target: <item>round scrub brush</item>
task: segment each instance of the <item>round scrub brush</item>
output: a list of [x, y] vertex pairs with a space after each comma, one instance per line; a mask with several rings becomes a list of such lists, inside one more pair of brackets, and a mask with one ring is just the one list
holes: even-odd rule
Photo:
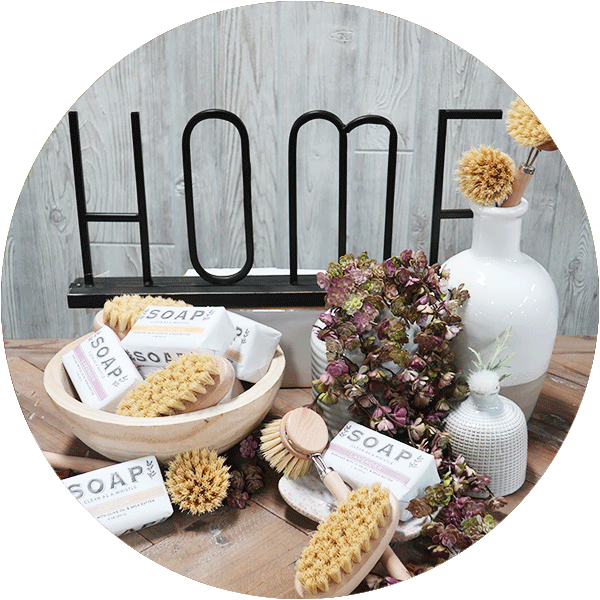
[[482, 146], [477, 149], [473, 148], [463, 154], [458, 163], [460, 168], [456, 172], [459, 189], [467, 199], [481, 206], [501, 206], [512, 192], [516, 169], [513, 161], [507, 154], [490, 146]]
[[517, 206], [535, 170], [533, 165], [540, 151], [553, 151], [558, 148], [546, 129], [526, 103], [519, 96], [511, 105], [511, 109], [507, 112], [506, 127], [508, 132], [518, 145], [530, 148], [527, 160], [519, 168], [516, 174], [512, 193], [503, 206]]
[[196, 515], [213, 511], [222, 505], [227, 495], [231, 475], [223, 457], [219, 456], [215, 450], [205, 449], [188, 451], [178, 454], [169, 464], [165, 479], [165, 486], [173, 503], [177, 505], [182, 509]]
[[288, 412], [280, 419], [273, 420], [264, 427], [261, 433], [261, 451], [266, 461], [278, 472], [291, 479], [301, 477], [307, 473], [316, 457], [324, 450], [328, 442], [328, 431], [325, 422], [315, 411], [307, 408], [300, 408]]

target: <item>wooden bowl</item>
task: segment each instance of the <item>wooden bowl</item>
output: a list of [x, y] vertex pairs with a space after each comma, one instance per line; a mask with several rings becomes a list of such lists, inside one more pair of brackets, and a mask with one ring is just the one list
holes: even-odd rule
[[255, 429], [267, 415], [281, 386], [285, 364], [285, 357], [279, 345], [266, 375], [250, 388], [231, 400], [208, 408], [185, 414], [152, 418], [123, 416], [89, 407], [79, 400], [62, 363], [62, 355], [71, 350], [93, 333], [89, 333], [67, 345], [50, 360], [44, 372], [44, 386], [60, 415], [70, 427], [75, 436], [102, 455], [120, 462], [153, 454], [160, 462], [165, 463], [180, 452], [207, 447], [222, 452], [232, 447]]

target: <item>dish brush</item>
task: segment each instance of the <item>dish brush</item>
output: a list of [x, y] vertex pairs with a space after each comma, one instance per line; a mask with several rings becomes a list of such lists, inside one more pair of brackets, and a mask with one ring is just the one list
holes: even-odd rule
[[549, 133], [530, 108], [519, 96], [518, 96], [507, 113], [506, 126], [508, 132], [517, 144], [529, 148], [529, 152], [526, 161], [519, 168], [516, 174], [512, 193], [503, 206], [515, 206], [519, 204], [521, 198], [535, 171], [534, 162], [541, 151], [555, 151], [557, 147]]
[[362, 486], [351, 493], [326, 520], [320, 523], [296, 565], [295, 589], [301, 597], [323, 598], [348, 595], [364, 578], [378, 561], [384, 549], [389, 543], [398, 524], [400, 512], [398, 502], [392, 494], [376, 483], [370, 486]]
[[[328, 433], [326, 423], [316, 412], [308, 408], [301, 407], [288, 412], [280, 419], [276, 419], [265, 425], [261, 432], [260, 445], [261, 453], [270, 466], [290, 479], [295, 479], [306, 474], [313, 463], [321, 480], [338, 502], [344, 501], [349, 495], [348, 487], [337, 472], [326, 465], [321, 454], [328, 444]], [[391, 576], [400, 581], [408, 579], [411, 575], [390, 547], [388, 546], [381, 557], [381, 561]]]
[[481, 206], [504, 205], [506, 200], [512, 193], [516, 169], [513, 160], [505, 153], [490, 146], [481, 146], [477, 148], [472, 148], [464, 153], [458, 164], [460, 168], [456, 172], [459, 189], [467, 199]]
[[145, 309], [150, 305], [163, 306], [191, 306], [183, 301], [157, 296], [142, 296], [135, 294], [118, 296], [106, 301], [102, 310], [97, 313], [94, 319], [94, 330], [99, 330], [102, 326], [107, 325], [118, 335], [122, 340]]
[[223, 457], [218, 455], [216, 451], [206, 448], [198, 450], [193, 450], [180, 453], [169, 463], [165, 478], [165, 486], [172, 502], [181, 508], [195, 515], [211, 512], [221, 506], [227, 495], [231, 475]]
[[190, 353], [181, 356], [163, 368], [151, 374], [127, 394], [117, 407], [116, 414], [135, 417], [159, 417], [194, 411], [215, 405], [230, 392], [235, 381], [235, 372], [230, 362], [225, 358], [206, 354]]

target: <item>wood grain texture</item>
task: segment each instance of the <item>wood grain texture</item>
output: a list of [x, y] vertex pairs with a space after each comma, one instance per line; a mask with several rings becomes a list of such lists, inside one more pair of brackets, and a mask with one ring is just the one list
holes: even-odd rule
[[[279, 475], [265, 466], [264, 487], [253, 494], [244, 509], [238, 510], [225, 505], [213, 513], [197, 516], [182, 512], [177, 508], [168, 521], [119, 537], [122, 541], [149, 559], [179, 574], [219, 588], [262, 597], [294, 598], [294, 564], [317, 525], [295, 511], [282, 500], [277, 487]], [[565, 439], [584, 395], [597, 340], [592, 337], [559, 336], [556, 341], [550, 367], [541, 396], [528, 423], [529, 437], [527, 480], [519, 490], [506, 498], [508, 502], [495, 516], [500, 521], [508, 516], [526, 497], [546, 471]], [[76, 438], [58, 414], [43, 386], [43, 371], [50, 358], [68, 342], [64, 339], [4, 340], [9, 369], [18, 400], [33, 437], [41, 449], [76, 456], [99, 458], [97, 454]], [[427, 537], [393, 545], [395, 551], [404, 564], [416, 567], [433, 566], [425, 549], [431, 542]], [[279, 391], [271, 412], [264, 422], [310, 402], [310, 391], [306, 389], [288, 389]], [[356, 591], [366, 591], [364, 585]]]
[[[449, 41], [410, 22], [377, 11], [336, 3], [287, 2], [256, 4], [219, 12], [180, 26], [144, 44], [107, 71], [72, 105], [79, 115], [88, 210], [118, 212], [136, 211], [130, 112], [140, 112], [148, 206], [152, 272], [156, 275], [178, 275], [190, 268], [185, 212], [181, 138], [186, 122], [202, 109], [221, 108], [234, 112], [244, 121], [250, 137], [255, 267], [288, 267], [288, 142], [291, 126], [302, 113], [319, 108], [333, 112], [345, 123], [361, 115], [379, 114], [393, 121], [399, 136], [393, 253], [409, 248], [429, 251], [438, 113], [439, 108], [508, 108], [517, 94], [480, 61]], [[66, 307], [68, 284], [82, 273], [68, 126], [65, 116], [50, 134], [25, 183], [13, 217], [5, 250], [2, 283], [2, 324], [5, 337], [78, 337], [91, 329], [91, 314]], [[552, 274], [560, 299], [560, 334], [596, 334], [598, 319], [598, 273], [593, 241], [582, 201], [564, 158], [557, 152], [543, 152], [536, 162], [537, 171], [526, 193], [531, 207], [523, 223], [523, 248]], [[245, 261], [239, 135], [231, 124], [206, 120], [192, 132], [193, 188], [199, 258], [204, 267], [240, 267]], [[323, 268], [337, 257], [338, 135], [331, 123], [311, 122], [301, 129], [298, 142], [298, 244], [300, 268]], [[364, 250], [381, 260], [386, 163], [387, 129], [368, 125], [349, 134], [348, 223], [347, 249], [357, 254]], [[474, 145], [493, 145], [510, 154], [518, 166], [527, 152], [513, 144], [502, 121], [460, 121], [449, 123], [444, 181], [443, 208], [466, 207], [466, 200], [457, 192], [454, 172], [460, 155]], [[95, 274], [141, 275], [138, 226], [103, 223], [90, 226]], [[455, 220], [442, 223], [440, 261], [470, 246], [470, 221]]]

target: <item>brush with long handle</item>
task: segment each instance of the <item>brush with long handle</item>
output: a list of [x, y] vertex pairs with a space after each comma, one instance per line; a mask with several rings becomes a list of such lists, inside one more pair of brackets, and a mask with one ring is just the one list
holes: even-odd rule
[[67, 469], [81, 473], [83, 473], [109, 466], [113, 466], [118, 463], [106, 460], [84, 457], [65, 455], [48, 451], [42, 451], [43, 455], [52, 467], [56, 469]]
[[459, 189], [466, 198], [477, 205], [485, 207], [492, 206], [505, 206], [507, 199], [513, 192], [516, 168], [513, 160], [505, 153], [495, 147], [482, 145], [478, 148], [474, 147], [464, 153], [458, 163], [459, 168], [456, 172]]
[[316, 531], [296, 564], [295, 589], [301, 597], [316, 598], [323, 598], [345, 596], [353, 591], [377, 563], [392, 537], [399, 521], [400, 511], [398, 502], [392, 494], [377, 483], [370, 486], [363, 486], [349, 493], [347, 497], [327, 519], [319, 524]]
[[[292, 479], [305, 475], [312, 464], [314, 464], [320, 479], [338, 502], [345, 500], [350, 492], [347, 486], [338, 473], [324, 463], [322, 453], [328, 442], [328, 433], [326, 423], [315, 411], [302, 407], [288, 412], [280, 419], [273, 420], [264, 427], [261, 433], [261, 452], [263, 456], [275, 470]], [[399, 581], [409, 579], [411, 575], [391, 548], [387, 546], [381, 557], [380, 561], [392, 577]]]
[[508, 132], [519, 145], [529, 148], [527, 159], [518, 169], [515, 175], [512, 192], [502, 204], [503, 207], [510, 207], [518, 205], [535, 171], [534, 163], [541, 151], [555, 151], [557, 147], [549, 133], [532, 111], [521, 98], [517, 98], [511, 105], [511, 109], [507, 112], [506, 126]]

